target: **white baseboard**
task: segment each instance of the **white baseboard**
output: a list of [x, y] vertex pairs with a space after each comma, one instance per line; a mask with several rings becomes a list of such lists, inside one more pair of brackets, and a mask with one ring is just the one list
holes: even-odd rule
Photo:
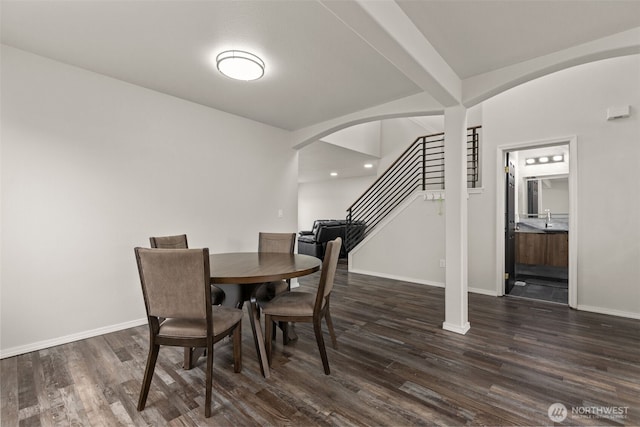
[[0, 359], [2, 359], [40, 350], [51, 347], [89, 338], [129, 328], [147, 324], [147, 319], [144, 318], [131, 321], [90, 330], [64, 336], [52, 339], [46, 340], [6, 349], [0, 351]]
[[[147, 319], [143, 318], [135, 320], [108, 326], [52, 339], [37, 342], [21, 346], [14, 347], [4, 350], [0, 350], [0, 359], [11, 357], [51, 347], [68, 343], [138, 326], [147, 324]], [[408, 277], [378, 273], [353, 269], [349, 272], [386, 278], [438, 287], [444, 287], [444, 283], [427, 281]], [[579, 304], [577, 308], [579, 310], [601, 314], [636, 319], [640, 319], [640, 314], [610, 309]], [[465, 334], [470, 328], [469, 324], [462, 328], [455, 325], [451, 325], [444, 322], [443, 329], [461, 334]], [[497, 296], [495, 292], [477, 288], [469, 288], [469, 292], [492, 296]]]
[[349, 268], [349, 272], [353, 273], [385, 278], [399, 281], [403, 281], [413, 283], [444, 288], [444, 283], [413, 278], [414, 277], [409, 277], [390, 274], [377, 272], [373, 272], [364, 270], [356, 269]]
[[443, 330], [445, 330], [464, 335], [470, 330], [470, 323], [468, 322], [462, 326], [458, 325], [451, 324], [444, 321], [442, 326]]
[[[445, 283], [419, 279], [417, 279], [412, 277], [402, 276], [384, 273], [374, 272], [363, 270], [350, 268], [349, 272], [353, 273], [366, 275], [385, 278], [395, 280], [408, 282], [443, 288], [445, 287]], [[490, 296], [497, 297], [496, 291], [470, 287], [468, 288], [468, 292]]]
[[635, 319], [640, 319], [640, 313], [635, 313], [616, 310], [598, 307], [584, 305], [578, 304], [577, 309], [583, 311], [593, 312], [595, 313], [608, 315], [628, 318]]
[[498, 296], [496, 291], [494, 290], [489, 290], [478, 288], [473, 287], [469, 287], [467, 292], [484, 295], [496, 297]]

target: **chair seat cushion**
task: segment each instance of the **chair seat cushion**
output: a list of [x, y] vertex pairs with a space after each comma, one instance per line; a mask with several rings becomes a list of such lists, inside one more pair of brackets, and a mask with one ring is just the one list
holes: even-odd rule
[[315, 302], [316, 295], [314, 294], [303, 292], [286, 292], [278, 295], [270, 301], [266, 302], [262, 306], [264, 315], [300, 316], [312, 316]]
[[[166, 320], [160, 325], [159, 336], [183, 338], [192, 337], [206, 337], [207, 332], [205, 319], [185, 319], [171, 318]], [[244, 312], [239, 309], [223, 306], [213, 306], [212, 311], [213, 333], [217, 335], [230, 328], [235, 324], [241, 321]]]
[[270, 282], [264, 284], [260, 286], [256, 292], [256, 298], [257, 302], [261, 305], [264, 303], [269, 301], [278, 295], [289, 290], [289, 284], [284, 280], [280, 281]]

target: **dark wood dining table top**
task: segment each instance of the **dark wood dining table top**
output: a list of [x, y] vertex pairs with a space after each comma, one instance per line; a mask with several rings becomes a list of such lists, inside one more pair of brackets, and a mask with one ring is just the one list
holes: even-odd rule
[[210, 255], [211, 284], [254, 284], [293, 278], [311, 274], [320, 269], [322, 261], [315, 257], [301, 254], [254, 252], [240, 252], [236, 253], [223, 253]]

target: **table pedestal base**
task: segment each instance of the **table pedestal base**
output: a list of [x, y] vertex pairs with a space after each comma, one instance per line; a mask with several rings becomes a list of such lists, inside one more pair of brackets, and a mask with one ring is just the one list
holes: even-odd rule
[[262, 373], [265, 378], [269, 378], [270, 374], [264, 339], [263, 340], [264, 335], [260, 324], [259, 313], [259, 309], [254, 295], [250, 298], [250, 303], [247, 307], [258, 357], [258, 359]]

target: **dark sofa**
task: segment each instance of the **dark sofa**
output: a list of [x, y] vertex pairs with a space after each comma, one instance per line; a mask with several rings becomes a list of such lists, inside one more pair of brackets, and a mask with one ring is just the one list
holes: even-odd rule
[[[311, 231], [300, 231], [298, 239], [298, 253], [314, 256], [323, 260], [327, 242], [328, 242], [340, 236], [343, 240], [340, 256], [343, 258], [347, 256], [347, 245], [345, 241], [347, 230], [347, 220], [315, 220]], [[360, 223], [356, 224], [352, 223], [349, 227], [350, 248], [353, 247], [362, 240], [364, 233], [364, 225]]]

